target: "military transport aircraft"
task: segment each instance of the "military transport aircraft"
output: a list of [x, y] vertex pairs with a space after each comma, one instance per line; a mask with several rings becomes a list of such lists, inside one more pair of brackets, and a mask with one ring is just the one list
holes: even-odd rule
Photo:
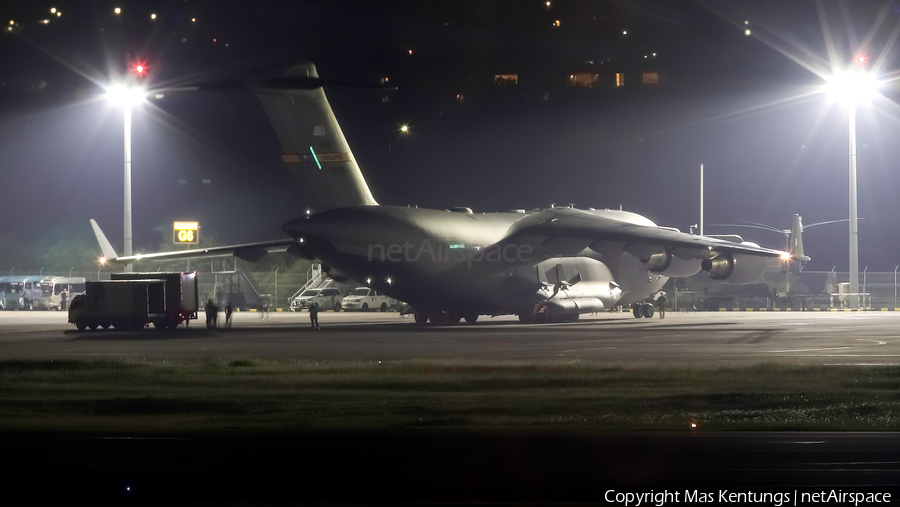
[[91, 221], [104, 256], [111, 262], [128, 264], [141, 260], [165, 260], [232, 255], [252, 261], [271, 251], [289, 251], [311, 260], [318, 259], [333, 279], [354, 279], [392, 297], [409, 303], [415, 310], [415, 322], [456, 323], [463, 319], [473, 324], [480, 315], [516, 314], [523, 321], [576, 321], [580, 314], [601, 311], [617, 305], [631, 305], [636, 318], [652, 316], [652, 306], [644, 301], [659, 291], [669, 277], [688, 277], [704, 269], [712, 279], [738, 284], [753, 283], [764, 275], [767, 257], [789, 258], [790, 253], [764, 248], [734, 236], [722, 238], [689, 234], [657, 225], [642, 215], [619, 210], [578, 209], [566, 207], [478, 214], [465, 207], [443, 210], [379, 205], [370, 191], [331, 108], [314, 64], [299, 64], [284, 77], [232, 86], [215, 85], [210, 88], [244, 87], [259, 97], [282, 145], [284, 162], [305, 188], [313, 190], [309, 204], [317, 210], [282, 226], [291, 239], [175, 252], [118, 256], [95, 222]]

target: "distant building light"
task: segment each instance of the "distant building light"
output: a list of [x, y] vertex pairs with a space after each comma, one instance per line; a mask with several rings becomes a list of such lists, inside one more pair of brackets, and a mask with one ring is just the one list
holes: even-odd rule
[[518, 74], [496, 74], [494, 77], [494, 82], [499, 85], [514, 85], [518, 83]]
[[54, 14], [58, 11], [57, 10], [55, 7], [52, 7], [50, 10], [51, 13]]
[[401, 132], [405, 132], [404, 133], [409, 131], [409, 126], [407, 125], [402, 125], [400, 129]]
[[615, 87], [621, 87], [625, 85], [625, 74], [623, 73], [616, 73], [615, 78]]
[[599, 84], [599, 74], [587, 72], [578, 73], [570, 74], [569, 85], [575, 87], [593, 88]]
[[10, 20], [9, 23], [9, 25], [14, 26], [15, 24], [14, 20]]
[[45, 19], [40, 21], [42, 22], [40, 23], [45, 24], [49, 24], [50, 20], [49, 19]]
[[549, 0], [545, 2], [546, 7], [549, 8], [551, 7], [551, 0], [550, 2]]
[[623, 30], [622, 35], [626, 35], [628, 34], [627, 30]]
[[554, 21], [553, 26], [558, 27], [560, 26], [560, 19], [559, 21], [558, 19]]
[[196, 23], [196, 18], [193, 18], [191, 19], [192, 23]]
[[114, 13], [117, 15], [121, 14], [121, 8], [117, 7], [114, 8]]
[[61, 11], [57, 11], [56, 14], [57, 17], [61, 17], [61, 13], [62, 15]]
[[408, 55], [411, 55], [409, 56], [413, 55], [413, 50], [411, 49], [408, 50]]
[[745, 33], [745, 36], [749, 36], [751, 35], [751, 31], [750, 29], [746, 29], [744, 33]]
[[745, 25], [749, 25], [749, 20], [745, 20], [744, 23]]
[[647, 85], [656, 85], [660, 84], [660, 76], [658, 72], [644, 72], [642, 75], [642, 84]]
[[464, 95], [462, 94], [457, 94], [456, 97], [457, 102], [462, 103], [464, 103]]
[[657, 55], [657, 53], [655, 52], [651, 54], [653, 55], [651, 56], [656, 57]]
[[150, 18], [153, 20], [155, 20], [157, 16], [155, 13], [151, 13]]

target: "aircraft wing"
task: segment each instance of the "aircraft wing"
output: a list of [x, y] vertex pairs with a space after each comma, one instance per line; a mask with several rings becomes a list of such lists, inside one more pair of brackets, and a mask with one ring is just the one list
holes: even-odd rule
[[90, 221], [104, 257], [108, 262], [124, 264], [145, 260], [153, 260], [158, 261], [233, 256], [252, 262], [258, 260], [267, 253], [282, 252], [288, 251], [311, 260], [315, 257], [299, 242], [293, 239], [286, 239], [255, 243], [251, 243], [198, 249], [120, 256], [115, 251], [94, 219]]
[[642, 259], [646, 259], [665, 248], [671, 250], [673, 254], [684, 259], [710, 258], [721, 252], [725, 252], [774, 257], [782, 257], [786, 252], [762, 247], [749, 243], [739, 243], [711, 237], [688, 234], [671, 229], [637, 224], [601, 216], [584, 210], [561, 208], [538, 213], [519, 221], [510, 232], [506, 242], [528, 242], [540, 249], [552, 254], [572, 255], [586, 248], [600, 250], [606, 247], [618, 247]]

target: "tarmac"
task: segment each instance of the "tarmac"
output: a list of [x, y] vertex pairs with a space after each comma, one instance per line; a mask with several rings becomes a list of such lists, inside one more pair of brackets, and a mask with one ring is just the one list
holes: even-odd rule
[[[418, 430], [245, 434], [126, 435], [0, 434], [0, 473], [6, 480], [3, 498], [7, 503], [157, 504], [207, 502], [358, 504], [387, 503], [461, 505], [483, 504], [506, 505], [554, 503], [638, 505], [627, 493], [681, 495], [653, 502], [644, 496], [642, 505], [751, 503], [767, 505], [866, 504], [889, 503], [900, 495], [900, 463], [896, 456], [900, 433], [808, 432], [590, 432], [586, 433], [430, 432]], [[167, 332], [153, 330], [77, 332], [62, 312], [0, 312], [0, 360], [122, 357], [175, 358], [258, 357], [279, 360], [312, 359], [396, 360], [413, 358], [529, 361], [582, 359], [626, 366], [707, 364], [732, 366], [772, 360], [791, 364], [891, 365], [900, 363], [899, 312], [747, 312], [669, 313], [665, 319], [637, 319], [626, 313], [601, 313], [570, 324], [521, 324], [514, 317], [483, 318], [476, 325], [421, 326], [395, 313], [320, 313], [321, 331], [311, 331], [307, 313], [272, 313], [263, 321], [257, 313], [237, 313], [232, 328], [206, 329], [202, 322]], [[861, 495], [834, 502], [822, 499], [850, 494]]]
[[604, 313], [584, 316], [579, 323], [545, 324], [522, 324], [514, 317], [482, 317], [476, 325], [418, 326], [411, 319], [392, 312], [355, 313], [320, 312], [321, 332], [310, 329], [307, 313], [273, 312], [263, 321], [258, 313], [236, 312], [232, 328], [223, 328], [224, 317], [219, 318], [217, 329], [206, 329], [201, 320], [172, 331], [145, 330], [122, 332], [115, 329], [78, 332], [62, 312], [0, 312], [0, 360], [28, 358], [56, 358], [145, 357], [190, 359], [247, 356], [277, 360], [310, 359], [383, 360], [460, 358], [474, 360], [519, 360], [576, 359], [614, 363], [621, 366], [676, 365], [732, 365], [774, 361], [792, 364], [900, 365], [900, 312], [716, 312], [668, 313], [665, 319], [636, 319], [629, 313]]

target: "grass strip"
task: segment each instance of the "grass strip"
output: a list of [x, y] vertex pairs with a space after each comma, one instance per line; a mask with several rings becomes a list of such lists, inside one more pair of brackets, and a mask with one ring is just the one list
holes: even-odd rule
[[693, 422], [704, 430], [896, 430], [900, 425], [900, 367], [794, 366], [769, 363], [738, 367], [623, 368], [585, 361], [554, 361], [536, 362], [447, 360], [369, 361], [276, 361], [242, 358], [211, 361], [167, 360], [21, 360], [0, 362], [0, 431], [135, 432], [354, 430], [430, 429], [560, 431], [609, 430], [687, 430]]

